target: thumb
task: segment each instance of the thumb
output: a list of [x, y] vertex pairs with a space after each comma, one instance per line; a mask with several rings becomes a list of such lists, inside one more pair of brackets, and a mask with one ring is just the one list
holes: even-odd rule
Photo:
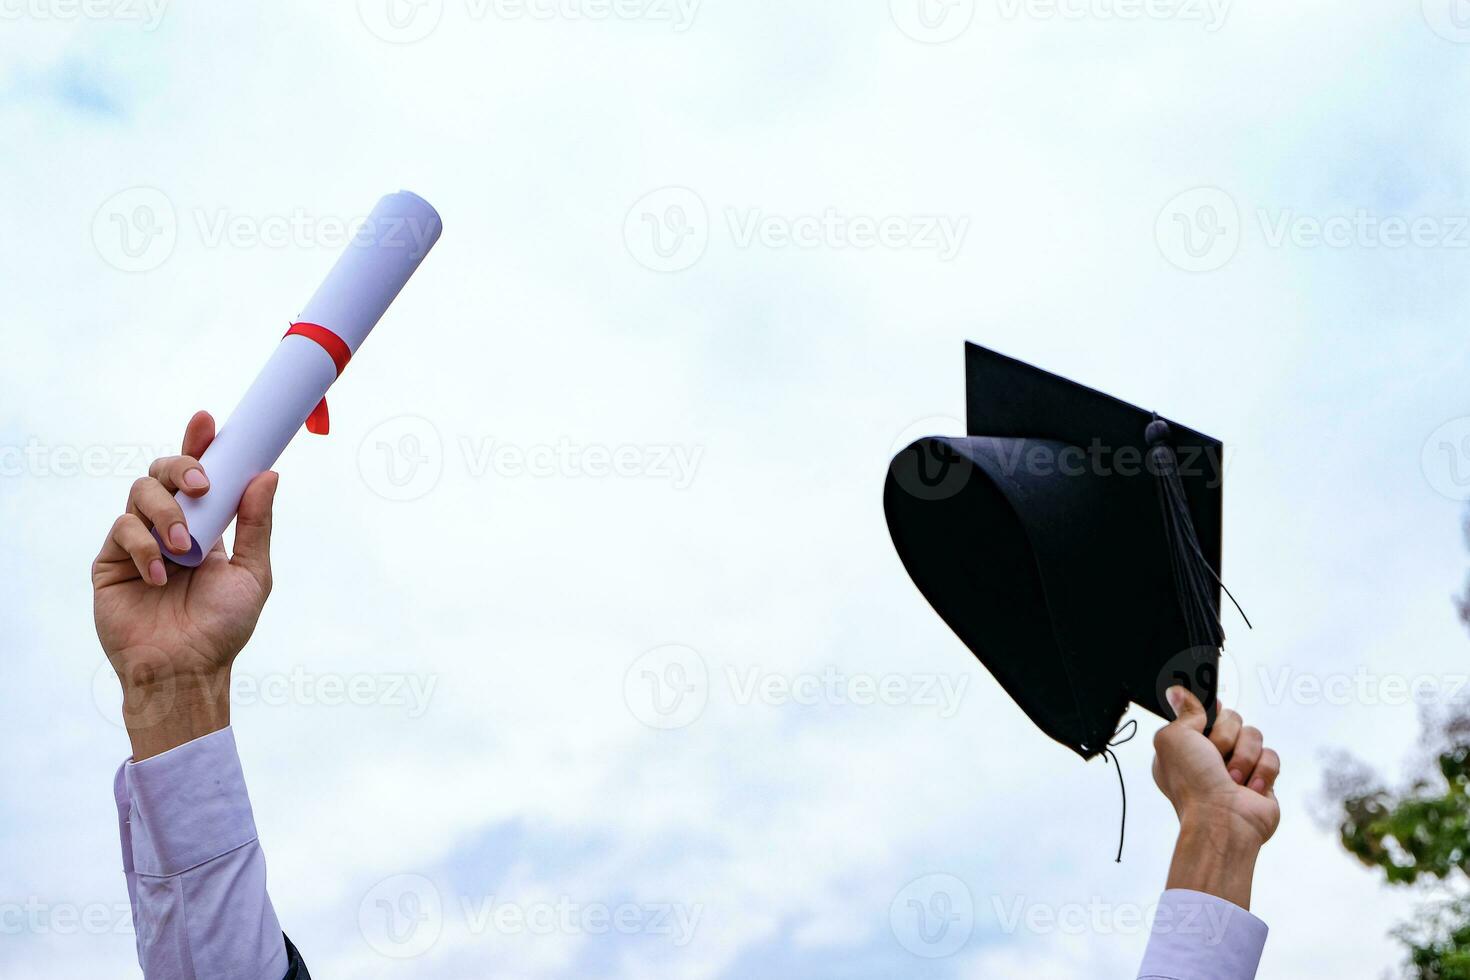
[[1208, 720], [1206, 711], [1197, 697], [1185, 687], [1176, 684], [1166, 691], [1166, 699], [1176, 714], [1172, 724], [1193, 730], [1201, 734], [1205, 732]]
[[278, 484], [279, 475], [272, 470], [256, 476], [246, 488], [238, 508], [234, 548], [231, 563], [245, 568], [267, 592], [271, 587], [270, 542], [273, 519], [273, 502]]

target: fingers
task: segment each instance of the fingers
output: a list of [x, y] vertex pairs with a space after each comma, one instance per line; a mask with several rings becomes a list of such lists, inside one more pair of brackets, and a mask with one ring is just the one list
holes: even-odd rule
[[1170, 706], [1175, 711], [1175, 718], [1172, 724], [1181, 726], [1202, 734], [1207, 724], [1207, 714], [1199, 699], [1186, 688], [1177, 685], [1168, 689], [1166, 696]]
[[156, 529], [167, 550], [174, 553], [187, 552], [192, 545], [183, 513], [173, 495], [179, 491], [196, 498], [209, 490], [209, 482], [198, 459], [216, 436], [213, 417], [202, 411], [191, 417], [184, 434], [182, 455], [155, 460], [150, 467], [149, 476], [136, 481], [130, 491], [125, 513], [114, 522], [94, 565], [94, 584], [102, 572], [98, 566], [108, 566], [104, 577], [109, 580], [120, 574], [127, 580], [126, 562], [131, 561], [139, 576], [150, 585], [163, 586], [168, 579], [160, 544], [149, 528]]
[[157, 542], [139, 517], [133, 514], [124, 514], [115, 521], [97, 561], [104, 563], [114, 563], [130, 558], [140, 577], [150, 585], [163, 586], [167, 580], [165, 568]]
[[1260, 759], [1264, 748], [1262, 732], [1258, 729], [1250, 726], [1246, 726], [1241, 729], [1233, 751], [1227, 757], [1227, 767], [1234, 782], [1244, 786]]
[[270, 542], [273, 519], [273, 502], [278, 484], [278, 473], [268, 471], [255, 477], [247, 487], [242, 497], [237, 514], [234, 554], [230, 561], [247, 569], [267, 593], [271, 589]]
[[160, 482], [169, 493], [180, 491], [192, 497], [202, 496], [209, 488], [208, 478], [197, 458], [190, 454], [156, 459], [150, 467], [149, 476]]
[[150, 526], [156, 528], [169, 550], [175, 553], [186, 553], [192, 544], [183, 513], [174, 497], [158, 480], [151, 477], [143, 477], [134, 483], [129, 496], [127, 512], [139, 516]]
[[1218, 713], [1215, 724], [1208, 738], [1221, 754], [1222, 758], [1228, 759], [1235, 748], [1243, 727], [1243, 722], [1239, 713], [1233, 710], [1221, 708]]
[[213, 418], [207, 411], [198, 411], [190, 420], [186, 427], [181, 450], [183, 454], [198, 458], [203, 454], [215, 437], [215, 423]]
[[1255, 765], [1253, 770], [1247, 777], [1248, 781], [1247, 785], [1252, 790], [1263, 795], [1274, 796], [1274, 787], [1276, 780], [1280, 773], [1281, 761], [1279, 756], [1275, 750], [1267, 748], [1261, 752], [1259, 760]]

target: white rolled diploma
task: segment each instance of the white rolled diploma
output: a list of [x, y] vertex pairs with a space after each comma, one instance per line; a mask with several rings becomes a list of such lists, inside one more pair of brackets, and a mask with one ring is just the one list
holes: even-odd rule
[[[181, 555], [162, 547], [163, 554], [177, 564], [196, 568], [235, 517], [244, 490], [253, 478], [272, 466], [338, 377], [334, 359], [321, 345], [305, 336], [288, 335], [282, 341], [200, 459], [211, 486], [201, 498], [176, 494], [191, 536], [191, 550]], [[294, 323], [314, 323], [336, 334], [354, 355], [440, 236], [443, 223], [434, 208], [412, 192], [401, 191], [383, 197]]]

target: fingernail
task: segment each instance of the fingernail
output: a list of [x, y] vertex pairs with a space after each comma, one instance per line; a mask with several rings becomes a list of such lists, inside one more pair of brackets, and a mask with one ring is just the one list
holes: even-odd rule
[[170, 543], [174, 550], [180, 552], [187, 551], [190, 547], [190, 537], [183, 523], [175, 523], [169, 530], [168, 535]]
[[149, 565], [149, 577], [153, 584], [160, 586], [166, 584], [166, 573], [164, 563], [159, 559], [153, 559]]
[[1166, 692], [1166, 699], [1168, 703], [1177, 715], [1182, 703], [1183, 692], [1182, 688], [1176, 685], [1169, 688]]
[[1245, 776], [1240, 770], [1230, 769], [1230, 775], [1235, 783], [1243, 785], [1245, 781]]
[[1251, 781], [1250, 788], [1257, 793], [1264, 793], [1265, 789], [1265, 783], [1263, 778], [1257, 778]]
[[192, 489], [200, 489], [208, 486], [208, 480], [202, 470], [197, 468], [191, 468], [184, 474], [183, 481], [186, 486]]

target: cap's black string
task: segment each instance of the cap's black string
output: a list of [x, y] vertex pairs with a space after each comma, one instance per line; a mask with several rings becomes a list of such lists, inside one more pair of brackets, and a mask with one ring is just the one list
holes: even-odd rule
[[[1137, 720], [1131, 719], [1116, 730], [1113, 737], [1101, 751], [1106, 763], [1110, 758], [1118, 773], [1122, 803], [1122, 810], [1120, 822], [1120, 836], [1118, 852], [1114, 863], [1121, 863], [1126, 825], [1126, 789], [1121, 769], [1121, 764], [1116, 754], [1111, 749], [1132, 739], [1137, 733]], [[1126, 736], [1121, 734], [1125, 729], [1129, 731]]]

